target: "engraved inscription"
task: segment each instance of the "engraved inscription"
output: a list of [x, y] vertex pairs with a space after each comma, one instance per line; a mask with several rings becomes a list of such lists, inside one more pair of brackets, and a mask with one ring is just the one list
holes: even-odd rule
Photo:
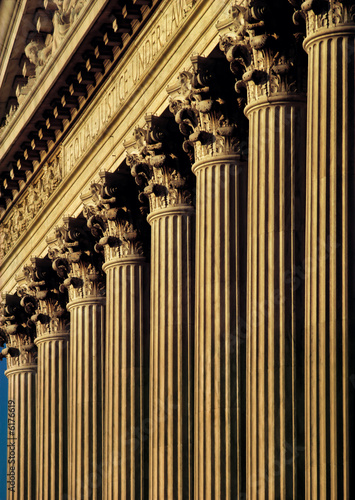
[[64, 147], [64, 155], [66, 168], [71, 170], [88, 149], [90, 144], [94, 141], [101, 131], [123, 104], [134, 87], [138, 85], [139, 81], [144, 73], [152, 64], [157, 56], [170, 40], [173, 34], [177, 30], [192, 8], [195, 2], [188, 0], [174, 0], [170, 2], [153, 29], [140, 44], [136, 46], [136, 50], [130, 58], [111, 86], [99, 102], [94, 111], [87, 119], [78, 132]]

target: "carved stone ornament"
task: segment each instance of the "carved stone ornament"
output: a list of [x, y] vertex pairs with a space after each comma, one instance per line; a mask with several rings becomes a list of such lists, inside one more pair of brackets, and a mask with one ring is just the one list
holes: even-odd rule
[[339, 25], [354, 24], [355, 20], [355, 2], [349, 0], [345, 1], [327, 0], [308, 0], [303, 2], [300, 0], [289, 0], [295, 9], [294, 19], [297, 23], [302, 17], [306, 19], [307, 36], [309, 36], [325, 29], [330, 29]]
[[136, 206], [136, 198], [137, 194], [134, 188], [134, 184], [130, 177], [127, 180], [127, 174], [104, 172], [100, 172], [100, 181], [91, 184], [91, 198], [94, 205], [84, 205], [84, 215], [87, 219], [87, 224], [93, 236], [97, 242], [94, 249], [98, 252], [104, 252], [105, 263], [117, 258], [123, 258], [133, 256], [143, 256], [142, 231], [142, 220]]
[[30, 318], [35, 310], [35, 300], [28, 300], [24, 305], [18, 295], [5, 294], [0, 305], [0, 336], [2, 344], [6, 343], [6, 347], [0, 352], [0, 359], [6, 358], [7, 362], [7, 368], [21, 368], [32, 367], [36, 364], [37, 358], [37, 349], [34, 343], [35, 331], [34, 325]]
[[94, 248], [94, 240], [87, 226], [85, 218], [81, 218], [63, 217], [64, 226], [56, 228], [57, 245], [49, 247], [48, 255], [53, 262], [53, 268], [57, 273], [59, 278], [63, 279], [63, 283], [60, 286], [59, 291], [64, 292], [67, 288], [69, 295], [69, 302], [79, 298], [100, 297], [105, 296], [105, 276], [102, 270], [102, 266], [103, 260], [101, 254], [97, 253]]
[[[61, 45], [63, 45], [66, 37], [69, 31], [76, 21], [82, 9], [88, 0], [53, 0], [49, 1], [45, 1], [44, 5], [47, 9], [37, 21], [37, 29], [39, 32], [26, 46], [24, 51], [27, 58], [27, 65], [34, 65], [34, 73], [30, 75], [26, 71], [24, 74], [29, 79], [15, 90], [19, 106], [24, 101], [32, 88], [35, 84], [38, 76], [42, 71], [45, 66]], [[0, 129], [0, 136], [4, 133], [8, 126], [11, 122], [17, 108], [15, 107], [6, 115], [5, 122]], [[50, 33], [47, 27], [51, 26]], [[46, 22], [43, 21], [46, 17]]]
[[69, 314], [66, 309], [66, 304], [68, 300], [67, 289], [60, 289], [60, 281], [58, 276], [52, 266], [52, 261], [48, 258], [42, 258], [32, 257], [30, 266], [25, 266], [24, 273], [27, 282], [26, 287], [20, 287], [17, 292], [24, 306], [34, 300], [36, 301], [36, 308], [35, 312], [30, 318], [36, 326], [37, 338], [49, 335], [54, 335], [65, 332], [69, 332]]
[[6, 129], [9, 124], [12, 120], [16, 113], [18, 108], [18, 102], [11, 104], [7, 113], [5, 116], [4, 122], [0, 128], [0, 137]]
[[48, 48], [42, 38], [38, 38], [30, 41], [25, 48], [25, 54], [30, 63], [35, 67], [35, 75], [33, 76], [38, 76], [42, 69], [48, 57]]
[[179, 75], [180, 89], [176, 94], [170, 96], [170, 111], [174, 114], [180, 130], [186, 138], [182, 148], [189, 154], [191, 160], [196, 161], [222, 154], [235, 154], [242, 155], [247, 149], [246, 120], [243, 113], [245, 101], [242, 96], [238, 98], [233, 91], [233, 82], [229, 71], [223, 59], [208, 59], [197, 55], [191, 56], [192, 66], [192, 71], [184, 71]]
[[176, 147], [178, 143], [176, 134], [169, 120], [152, 115], [146, 115], [146, 125], [141, 128], [137, 127], [134, 131], [134, 140], [124, 142], [127, 153], [126, 161], [140, 190], [139, 199], [143, 205], [148, 201], [150, 213], [169, 207], [183, 205], [191, 205], [190, 166], [183, 157], [180, 148]]
[[55, 52], [62, 43], [68, 32], [70, 27], [76, 20], [81, 10], [85, 4], [87, 0], [53, 0], [57, 7], [53, 14], [53, 18], [52, 20], [53, 24], [52, 47], [52, 52]]
[[278, 95], [302, 93], [306, 93], [306, 72], [305, 55], [302, 45], [304, 38], [304, 23], [295, 24], [292, 17], [294, 10], [290, 3], [273, 0], [249, 0], [246, 7], [236, 5], [231, 8], [231, 29], [226, 33], [221, 34], [220, 48], [225, 54], [231, 69], [237, 79], [235, 90], [242, 95], [246, 88], [248, 104], [252, 104], [260, 99]]
[[15, 204], [9, 212], [5, 219], [0, 223], [1, 228], [0, 233], [0, 262], [30, 226], [33, 220], [38, 214], [44, 206], [46, 202], [61, 182], [63, 177], [62, 156], [58, 155], [54, 160], [49, 163], [45, 163], [39, 175], [27, 188], [23, 196]]

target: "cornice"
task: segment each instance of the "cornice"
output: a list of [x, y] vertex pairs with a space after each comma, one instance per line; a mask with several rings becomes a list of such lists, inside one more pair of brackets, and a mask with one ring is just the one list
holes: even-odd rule
[[0, 181], [0, 206], [8, 211], [12, 206], [12, 200], [19, 197], [34, 172], [38, 171], [48, 152], [52, 152], [58, 143], [63, 140], [71, 125], [71, 120], [81, 113], [108, 75], [110, 70], [130, 44], [131, 39], [138, 31], [158, 0], [153, 0], [140, 6], [131, 7], [129, 0], [122, 6], [122, 11], [126, 8], [129, 27], [129, 32], [121, 32], [120, 21], [115, 14], [109, 14], [108, 10], [111, 0], [97, 0], [87, 4], [74, 29], [68, 33], [68, 38], [53, 56], [36, 79], [35, 83], [7, 131], [0, 140], [1, 151], [0, 166], [2, 183]]
[[0, 162], [3, 169], [2, 162], [12, 145], [23, 129], [27, 125], [37, 109], [42, 103], [54, 84], [62, 73], [75, 52], [82, 43], [91, 27], [98, 17], [109, 0], [96, 0], [86, 4], [81, 15], [75, 24], [75, 29], [70, 30], [65, 41], [53, 55], [37, 78], [36, 82], [11, 123], [11, 127], [6, 130], [0, 138], [1, 153]]

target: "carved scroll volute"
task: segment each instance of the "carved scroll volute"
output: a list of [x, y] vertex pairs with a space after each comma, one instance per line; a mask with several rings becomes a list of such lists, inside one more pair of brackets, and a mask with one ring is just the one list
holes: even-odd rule
[[235, 6], [231, 11], [231, 25], [229, 30], [221, 34], [220, 48], [225, 54], [232, 71], [237, 77], [235, 88], [239, 94], [247, 89], [248, 103], [251, 104], [263, 98], [283, 94], [302, 93], [306, 92], [306, 67], [305, 56], [302, 45], [304, 38], [304, 24], [303, 15], [294, 14], [295, 0], [288, 2], [249, 0], [247, 7]]
[[[31, 316], [31, 320], [36, 324], [37, 337], [53, 334], [61, 333], [69, 331], [69, 314], [66, 309], [66, 304], [68, 300], [67, 291], [64, 287], [61, 287], [59, 277], [53, 268], [52, 263], [49, 257], [43, 258], [32, 257], [31, 260], [31, 265], [24, 268], [24, 272], [27, 279], [27, 286], [33, 296], [37, 302], [36, 312]], [[22, 302], [25, 304], [29, 299], [28, 294], [23, 294]], [[21, 296], [21, 289], [17, 292]]]
[[[126, 161], [139, 188], [139, 199], [143, 206], [142, 213], [153, 212], [173, 206], [184, 205], [191, 205], [191, 184], [190, 165], [182, 151], [179, 145], [179, 133], [173, 120], [149, 114], [145, 118], [146, 123], [143, 128], [136, 127], [133, 134], [133, 140], [129, 140], [124, 143], [127, 153]], [[148, 201], [149, 210], [145, 207]]]
[[170, 111], [175, 115], [175, 119], [179, 126], [180, 131], [186, 138], [182, 148], [189, 154], [192, 161], [198, 161], [215, 155], [226, 154], [235, 154], [242, 155], [246, 147], [246, 120], [243, 114], [245, 99], [241, 96], [237, 96], [233, 90], [233, 79], [226, 63], [223, 59], [214, 59], [195, 55], [191, 57], [192, 71], [183, 71], [179, 76], [180, 87], [177, 92], [170, 92]]
[[122, 173], [114, 173], [102, 171], [100, 174], [100, 182], [91, 184], [91, 198], [94, 204], [84, 207], [84, 214], [87, 219], [87, 224], [93, 236], [97, 242], [95, 246], [95, 251], [104, 253], [105, 263], [117, 258], [122, 258], [132, 256], [143, 256], [143, 237], [142, 218], [137, 206], [137, 190], [132, 179], [129, 175]]
[[0, 331], [2, 346], [6, 342], [6, 347], [2, 350], [0, 355], [1, 359], [6, 358], [7, 362], [7, 368], [25, 368], [35, 366], [37, 358], [37, 349], [34, 343], [35, 331], [34, 325], [30, 318], [36, 307], [36, 301], [31, 299], [21, 304], [22, 300], [17, 294], [4, 294], [0, 310]]
[[51, 247], [48, 254], [52, 261], [52, 265], [57, 274], [63, 281], [59, 288], [62, 293], [67, 288], [70, 301], [81, 298], [87, 298], [93, 296], [105, 296], [105, 278], [102, 269], [103, 260], [101, 255], [96, 252], [94, 248], [95, 242], [87, 226], [85, 218], [81, 218], [63, 217], [64, 226], [56, 228], [56, 245]]

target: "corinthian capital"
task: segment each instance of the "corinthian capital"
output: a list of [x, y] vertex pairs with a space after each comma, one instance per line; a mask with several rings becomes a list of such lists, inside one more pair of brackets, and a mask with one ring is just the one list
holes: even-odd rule
[[190, 166], [177, 144], [178, 144], [174, 121], [150, 114], [145, 117], [146, 122], [144, 127], [135, 129], [132, 140], [125, 141], [125, 146], [127, 153], [126, 161], [140, 190], [139, 199], [143, 204], [148, 201], [150, 213], [155, 211], [174, 206], [191, 205], [190, 178]]
[[102, 171], [100, 174], [100, 182], [91, 183], [91, 198], [93, 205], [84, 205], [84, 215], [87, 219], [87, 225], [96, 241], [95, 250], [104, 253], [106, 263], [114, 259], [135, 256], [143, 256], [142, 231], [142, 222], [140, 213], [136, 205], [137, 191], [131, 176], [121, 173], [113, 173]]
[[25, 306], [21, 304], [21, 298], [16, 294], [4, 294], [0, 309], [0, 333], [2, 345], [6, 342], [6, 348], [2, 350], [0, 355], [1, 359], [6, 357], [8, 369], [13, 368], [31, 368], [35, 366], [37, 358], [37, 349], [34, 343], [35, 329], [30, 317], [34, 310], [33, 303], [31, 307], [28, 302]]
[[307, 32], [307, 36], [310, 36], [326, 29], [331, 30], [337, 26], [353, 24], [354, 26], [355, 18], [355, 2], [350, 0], [339, 1], [333, 0], [308, 0], [303, 2], [300, 0], [294, 0], [290, 1], [295, 9], [295, 17], [298, 18], [302, 15], [306, 20]]
[[231, 69], [237, 78], [235, 88], [238, 93], [242, 93], [246, 88], [249, 105], [263, 98], [283, 94], [305, 93], [306, 89], [306, 69], [305, 57], [302, 45], [304, 36], [302, 24], [295, 24], [293, 18], [294, 10], [290, 2], [280, 2], [276, 0], [249, 0], [246, 7], [234, 6], [231, 12], [231, 23], [227, 30], [221, 26], [221, 37], [220, 46], [230, 64]]
[[239, 99], [233, 91], [233, 81], [223, 59], [210, 59], [195, 55], [191, 57], [192, 67], [191, 71], [184, 71], [178, 76], [180, 85], [177, 91], [168, 89], [170, 96], [170, 109], [173, 114], [181, 132], [186, 138], [182, 148], [187, 152], [192, 159], [199, 160], [220, 154], [241, 154], [246, 148], [246, 121], [243, 113], [244, 101], [242, 95]]
[[63, 217], [64, 224], [56, 229], [56, 245], [51, 247], [48, 254], [53, 262], [53, 268], [64, 282], [60, 286], [59, 291], [64, 292], [67, 288], [69, 295], [69, 300], [101, 296], [105, 296], [105, 285], [104, 274], [102, 270], [102, 258], [100, 254], [96, 252], [94, 248], [95, 242], [87, 226], [85, 217]]
[[49, 335], [55, 335], [64, 333], [69, 331], [69, 314], [66, 309], [66, 304], [68, 300], [66, 290], [60, 290], [60, 281], [52, 266], [52, 261], [48, 258], [42, 258], [32, 257], [30, 265], [24, 267], [24, 274], [26, 278], [26, 285], [18, 289], [17, 293], [21, 298], [21, 303], [26, 308], [33, 306], [34, 310], [31, 319], [36, 325], [36, 332], [38, 338]]

